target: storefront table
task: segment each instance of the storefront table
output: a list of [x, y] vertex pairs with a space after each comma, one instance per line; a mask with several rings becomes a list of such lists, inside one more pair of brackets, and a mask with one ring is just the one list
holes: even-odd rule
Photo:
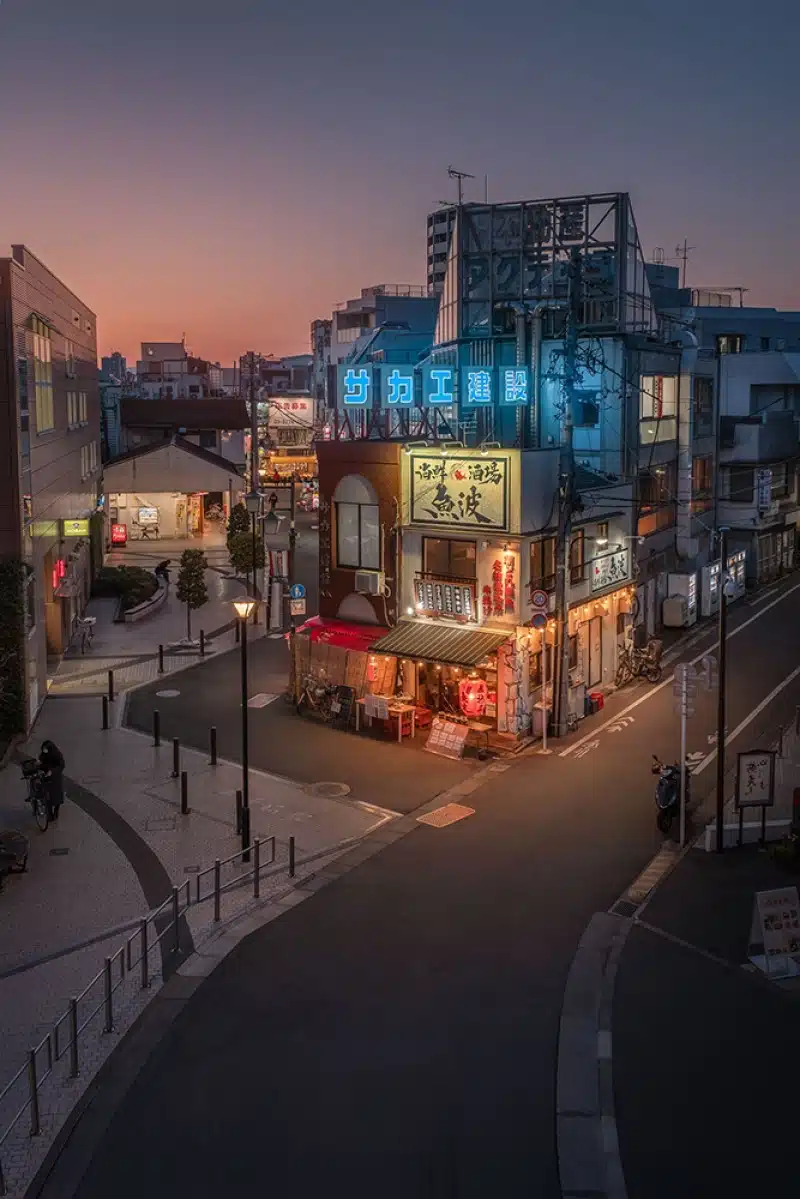
[[360, 715], [363, 707], [365, 723], [371, 724], [373, 716], [386, 720], [396, 719], [398, 726], [398, 742], [402, 742], [404, 716], [410, 713], [411, 725], [411, 738], [415, 736], [416, 708], [416, 703], [393, 702], [386, 697], [369, 697], [373, 699], [382, 699], [386, 701], [384, 710], [385, 714], [372, 711], [366, 712], [366, 696], [358, 699], [355, 708], [355, 721], [356, 733], [360, 730]]

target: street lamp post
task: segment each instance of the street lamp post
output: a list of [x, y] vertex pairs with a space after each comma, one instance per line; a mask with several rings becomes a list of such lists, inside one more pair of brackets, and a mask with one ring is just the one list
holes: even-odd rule
[[242, 757], [242, 814], [241, 829], [242, 861], [250, 861], [250, 827], [249, 782], [248, 725], [247, 635], [248, 619], [256, 605], [255, 599], [246, 598], [233, 601], [235, 611], [240, 624], [241, 640], [241, 700], [242, 722], [241, 735]]
[[[256, 563], [257, 559], [256, 554], [257, 542], [256, 527], [257, 517], [260, 512], [262, 498], [259, 492], [253, 489], [245, 496], [245, 505], [251, 519], [252, 543], [251, 557], [252, 563], [252, 590], [254, 598], [256, 598], [256, 584], [257, 572]], [[258, 614], [257, 603], [253, 608], [253, 624], [257, 624]]]

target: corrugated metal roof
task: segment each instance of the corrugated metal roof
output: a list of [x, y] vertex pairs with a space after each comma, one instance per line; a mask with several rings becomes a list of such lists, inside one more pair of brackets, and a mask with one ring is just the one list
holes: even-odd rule
[[511, 630], [503, 631], [455, 627], [443, 624], [412, 621], [402, 621], [385, 636], [373, 644], [371, 652], [393, 654], [399, 656], [447, 663], [462, 666], [475, 666], [511, 636]]

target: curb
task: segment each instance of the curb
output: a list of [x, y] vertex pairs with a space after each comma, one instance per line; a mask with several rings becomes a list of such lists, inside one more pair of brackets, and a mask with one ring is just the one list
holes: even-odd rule
[[563, 999], [558, 1038], [556, 1090], [556, 1142], [561, 1192], [564, 1199], [628, 1199], [618, 1143], [613, 1098], [612, 1036], [611, 1029], [614, 985], [620, 958], [633, 921], [607, 913], [595, 913], [583, 934], [569, 970]]

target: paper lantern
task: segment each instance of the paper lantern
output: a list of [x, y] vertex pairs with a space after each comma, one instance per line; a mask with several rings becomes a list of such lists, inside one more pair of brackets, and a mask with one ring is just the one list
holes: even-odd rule
[[462, 713], [468, 717], [478, 717], [484, 713], [487, 701], [487, 685], [484, 679], [477, 678], [465, 678], [459, 684], [459, 703]]

